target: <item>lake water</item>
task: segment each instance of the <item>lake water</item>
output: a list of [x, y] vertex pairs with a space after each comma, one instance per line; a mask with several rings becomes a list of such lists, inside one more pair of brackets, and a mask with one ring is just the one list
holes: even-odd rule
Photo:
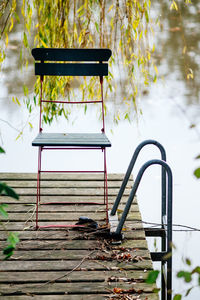
[[[190, 11], [182, 11], [187, 17], [184, 27], [186, 39], [189, 46], [187, 58], [181, 57], [182, 46], [179, 29], [173, 29], [181, 25], [174, 16], [165, 15], [165, 6], [158, 5], [154, 8], [162, 12], [162, 20], [164, 31], [157, 35], [156, 45], [157, 51], [155, 57], [159, 71], [159, 80], [149, 88], [148, 93], [140, 97], [139, 106], [142, 111], [142, 115], [138, 115], [137, 121], [130, 123], [121, 120], [118, 125], [113, 124], [111, 113], [116, 107], [112, 102], [108, 102], [108, 112], [106, 118], [106, 132], [112, 143], [112, 148], [107, 150], [108, 172], [124, 173], [127, 168], [134, 150], [139, 143], [146, 139], [154, 139], [160, 142], [165, 147], [167, 154], [167, 160], [173, 171], [174, 183], [173, 223], [186, 225], [200, 229], [199, 213], [200, 209], [200, 181], [193, 176], [193, 172], [200, 164], [195, 158], [200, 152], [200, 106], [199, 95], [200, 73], [199, 69], [200, 59], [199, 15], [199, 3], [195, 1]], [[21, 89], [23, 79], [31, 86], [34, 72], [32, 65], [22, 74], [18, 71], [16, 76], [18, 62], [16, 56], [18, 50], [13, 47], [4, 66], [4, 71], [1, 75], [0, 88], [0, 133], [1, 143], [6, 151], [6, 155], [1, 155], [1, 172], [37, 172], [37, 149], [31, 146], [31, 142], [38, 131], [38, 109], [34, 111], [29, 120], [27, 111], [23, 106], [17, 106], [11, 102], [12, 94], [22, 98]], [[174, 243], [177, 248], [174, 252], [173, 277], [173, 285], [175, 292], [183, 293], [188, 288], [180, 279], [176, 280], [176, 271], [186, 267], [183, 261], [188, 256], [192, 261], [192, 266], [200, 265], [199, 251], [200, 247], [200, 232], [186, 232], [174, 231]], [[140, 207], [144, 221], [155, 222], [160, 222], [160, 169], [157, 165], [147, 170], [137, 194]], [[86, 115], [80, 110], [71, 115], [72, 120], [76, 120], [72, 130], [86, 122], [88, 128], [92, 125], [94, 129], [99, 126], [97, 112], [89, 107]], [[151, 158], [161, 158], [158, 150], [153, 146], [149, 146], [140, 154], [134, 173], [135, 175], [142, 164]], [[194, 73], [194, 81], [186, 80], [184, 64], [189, 64]], [[62, 119], [58, 124], [54, 124], [54, 130], [67, 131], [69, 124]], [[196, 287], [186, 299], [195, 300], [200, 299], [200, 289]], [[16, 129], [20, 130], [30, 120], [33, 125], [32, 131], [26, 125], [22, 137], [16, 141], [18, 133]], [[90, 161], [91, 169], [96, 158], [86, 155], [80, 158], [80, 165], [85, 160]], [[69, 166], [73, 160], [73, 153], [66, 162]], [[58, 161], [52, 161], [52, 166], [57, 165]], [[192, 123], [197, 126], [191, 129]], [[173, 229], [180, 229], [178, 226]], [[22, 81], [18, 77], [22, 76]], [[150, 247], [153, 248], [152, 241]], [[15, 71], [10, 67], [12, 65]]]

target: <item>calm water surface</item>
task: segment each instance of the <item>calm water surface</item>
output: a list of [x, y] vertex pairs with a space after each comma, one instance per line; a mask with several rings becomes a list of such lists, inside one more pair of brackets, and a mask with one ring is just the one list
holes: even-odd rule
[[[166, 150], [168, 162], [172, 169], [174, 178], [174, 198], [173, 213], [174, 223], [200, 228], [199, 214], [200, 208], [200, 182], [193, 177], [193, 170], [200, 165], [198, 161], [194, 159], [200, 152], [200, 106], [199, 95], [200, 73], [199, 69], [200, 59], [199, 5], [196, 1], [189, 11], [183, 8], [182, 12], [185, 22], [181, 23], [180, 16], [166, 14], [165, 4], [155, 6], [155, 11], [160, 10], [163, 30], [157, 34], [155, 59], [159, 70], [159, 81], [150, 87], [148, 93], [141, 97], [139, 104], [143, 114], [138, 116], [138, 120], [131, 123], [120, 121], [118, 126], [114, 125], [110, 113], [117, 107], [112, 103], [108, 102], [108, 113], [106, 119], [107, 134], [112, 142], [112, 148], [107, 151], [108, 161], [108, 172], [125, 172], [135, 148], [140, 142], [146, 139], [154, 139], [162, 143]], [[11, 102], [12, 95], [22, 97], [21, 88], [24, 81], [31, 87], [34, 76], [32, 66], [22, 73], [18, 69], [16, 41], [21, 36], [16, 33], [11, 42], [11, 49], [0, 79], [0, 117], [1, 143], [6, 151], [6, 155], [1, 155], [1, 172], [37, 172], [37, 149], [31, 146], [31, 142], [37, 133], [38, 109], [34, 111], [30, 119], [24, 106], [17, 106]], [[160, 222], [160, 170], [159, 166], [153, 166], [146, 172], [137, 194], [144, 221]], [[200, 265], [199, 251], [200, 247], [200, 232], [180, 232], [174, 231], [174, 243], [177, 248], [174, 252], [174, 291], [183, 292], [188, 287], [175, 277], [176, 272], [184, 267], [183, 259], [187, 257], [191, 258], [193, 266]], [[92, 123], [93, 128], [99, 128], [99, 123], [96, 110], [88, 109], [87, 114], [79, 110], [72, 114], [72, 120], [76, 122], [67, 123], [63, 120], [53, 125], [53, 130], [67, 131], [70, 124], [74, 130], [85, 122], [89, 129]], [[153, 158], [159, 158], [159, 152], [152, 146], [148, 146], [141, 154], [134, 172], [136, 174], [140, 166], [146, 161]], [[84, 165], [85, 161], [90, 162], [91, 170], [97, 159], [86, 154], [80, 157], [79, 165]], [[184, 30], [186, 43], [188, 44], [188, 52], [186, 56], [182, 56], [183, 43], [180, 30]], [[186, 299], [195, 300], [200, 299], [200, 290], [196, 287]], [[64, 156], [59, 160], [70, 166], [75, 158], [71, 152], [68, 159]], [[188, 66], [194, 71], [194, 81], [186, 80], [186, 71]], [[16, 141], [19, 132], [29, 120], [33, 125], [32, 131], [26, 125], [22, 137]], [[52, 167], [57, 166], [60, 162], [51, 159]], [[197, 125], [193, 129], [189, 128], [193, 124]], [[178, 226], [173, 229], [180, 229]], [[152, 241], [150, 247], [153, 248]]]

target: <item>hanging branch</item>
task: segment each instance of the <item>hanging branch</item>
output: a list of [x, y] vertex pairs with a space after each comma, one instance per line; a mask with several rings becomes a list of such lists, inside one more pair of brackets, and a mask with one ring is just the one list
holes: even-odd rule
[[[115, 76], [112, 76], [112, 64], [117, 57], [123, 62], [123, 83], [128, 82], [130, 88], [127, 88], [123, 97], [130, 108], [130, 102], [136, 103], [139, 85], [134, 78], [138, 77], [138, 82], [147, 85], [150, 79], [149, 68], [152, 68], [151, 51], [148, 47], [148, 40], [146, 41], [144, 32], [147, 32], [149, 27], [149, 20], [144, 18], [150, 8], [151, 0], [129, 0], [110, 2], [103, 0], [96, 1], [92, 0], [23, 0], [21, 9], [24, 23], [23, 54], [21, 54], [23, 64], [27, 65], [33, 43], [31, 39], [31, 35], [34, 31], [34, 47], [57, 47], [63, 48], [79, 47], [84, 48], [101, 47], [111, 48], [113, 53], [112, 60], [110, 59], [109, 76], [105, 81], [105, 89], [108, 95], [111, 90], [112, 94], [116, 86], [115, 80]], [[58, 96], [68, 97], [72, 79], [70, 78], [61, 78], [57, 79], [53, 77], [44, 82], [44, 97], [56, 100]], [[44, 122], [51, 123], [53, 119], [61, 115], [68, 117], [68, 112], [66, 112], [62, 106], [58, 106], [47, 104], [44, 110]], [[92, 99], [100, 96], [94, 77], [85, 86], [81, 85], [80, 88], [84, 99], [88, 98]], [[39, 82], [37, 79], [35, 86], [35, 93], [38, 94], [39, 90], [38, 86]], [[35, 8], [34, 20], [32, 20], [32, 9]], [[150, 59], [147, 58], [147, 47]], [[8, 7], [9, 0], [5, 3]], [[12, 5], [17, 2], [13, 0]], [[0, 59], [2, 55], [0, 52]], [[26, 91], [26, 98], [28, 94]], [[98, 20], [96, 19], [98, 14]], [[126, 112], [125, 116], [128, 116]]]

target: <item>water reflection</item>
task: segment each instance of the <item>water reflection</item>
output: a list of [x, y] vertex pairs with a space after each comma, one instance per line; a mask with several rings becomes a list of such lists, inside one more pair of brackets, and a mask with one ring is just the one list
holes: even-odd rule
[[[161, 34], [156, 34], [156, 38], [157, 44], [156, 51], [160, 58], [158, 61], [159, 66], [166, 63], [168, 69], [164, 75], [167, 76], [174, 72], [178, 72], [178, 79], [184, 82], [186, 91], [186, 103], [189, 104], [197, 102], [199, 103], [199, 94], [200, 72], [199, 66], [200, 62], [200, 33], [199, 29], [200, 11], [200, 4], [198, 0], [192, 1], [192, 5], [185, 5], [184, 1], [178, 1], [180, 9], [178, 12], [169, 10], [170, 5], [169, 1], [154, 2], [156, 11], [161, 14], [160, 21], [161, 19]], [[194, 77], [193, 79], [187, 79], [187, 74], [190, 74], [190, 69], [192, 70]]]
[[[169, 11], [170, 2], [166, 0], [164, 1], [152, 1], [152, 15], [156, 17], [160, 15], [160, 29], [156, 26], [155, 40], [156, 44], [156, 50], [155, 57], [158, 68], [160, 65], [159, 73], [160, 77], [164, 75], [165, 77], [177, 72], [177, 79], [182, 81], [184, 83], [185, 93], [185, 103], [189, 104], [199, 102], [199, 95], [200, 71], [199, 67], [200, 61], [200, 36], [199, 27], [200, 7], [199, 0], [192, 1], [191, 5], [186, 6], [183, 1], [179, 1], [180, 11]], [[21, 32], [22, 29], [21, 24], [16, 24], [13, 32], [10, 37], [8, 48], [7, 57], [3, 69], [3, 83], [7, 88], [7, 95], [18, 95], [21, 99], [23, 96], [23, 84], [27, 85], [30, 91], [33, 91], [33, 84], [35, 80], [33, 73], [33, 69], [32, 65], [33, 61], [31, 54], [29, 60], [30, 65], [21, 72], [20, 67], [19, 53], [21, 46], [22, 35]], [[186, 74], [190, 74], [190, 68], [192, 71], [195, 78], [188, 80]], [[127, 86], [127, 81], [120, 77], [120, 81], [122, 82], [122, 86]], [[8, 100], [4, 101], [5, 106]], [[117, 74], [121, 74], [118, 69]], [[1, 101], [3, 96], [1, 93]]]

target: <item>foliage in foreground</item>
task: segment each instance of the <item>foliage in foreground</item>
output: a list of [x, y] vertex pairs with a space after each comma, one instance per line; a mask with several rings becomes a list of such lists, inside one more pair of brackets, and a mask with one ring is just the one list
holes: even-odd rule
[[[187, 297], [195, 287], [198, 287], [200, 290], [200, 266], [196, 266], [195, 268], [191, 268], [191, 262], [189, 258], [185, 259], [185, 264], [192, 270], [182, 270], [178, 271], [176, 276], [184, 281], [185, 284], [190, 285], [186, 290], [184, 293], [180, 294], [181, 293], [177, 293], [173, 296], [173, 300], [181, 300], [183, 296]], [[152, 270], [154, 271], [149, 272], [148, 276], [146, 280], [146, 283], [151, 284], [156, 283], [156, 281], [159, 275], [160, 271], [156, 270]], [[195, 286], [193, 282], [197, 279], [197, 283]]]
[[[15, 233], [8, 233], [7, 242], [7, 246], [3, 249], [4, 259], [8, 259], [13, 253], [16, 246], [16, 245], [19, 241], [18, 235]], [[0, 182], [0, 196], [4, 196], [13, 198], [17, 200], [19, 199], [19, 197], [13, 189], [6, 184], [2, 182]], [[8, 219], [8, 217], [9, 217], [7, 212], [6, 209], [8, 206], [7, 204], [1, 203], [0, 204], [0, 216], [4, 218], [4, 219]], [[3, 221], [0, 220], [0, 224], [7, 233], [7, 231], [6, 226], [5, 226]], [[1, 146], [0, 149], [0, 153], [5, 153], [4, 149]]]
[[[195, 168], [194, 175], [197, 179], [200, 179], [200, 167], [196, 169]], [[200, 153], [196, 158], [196, 159], [200, 159]]]

